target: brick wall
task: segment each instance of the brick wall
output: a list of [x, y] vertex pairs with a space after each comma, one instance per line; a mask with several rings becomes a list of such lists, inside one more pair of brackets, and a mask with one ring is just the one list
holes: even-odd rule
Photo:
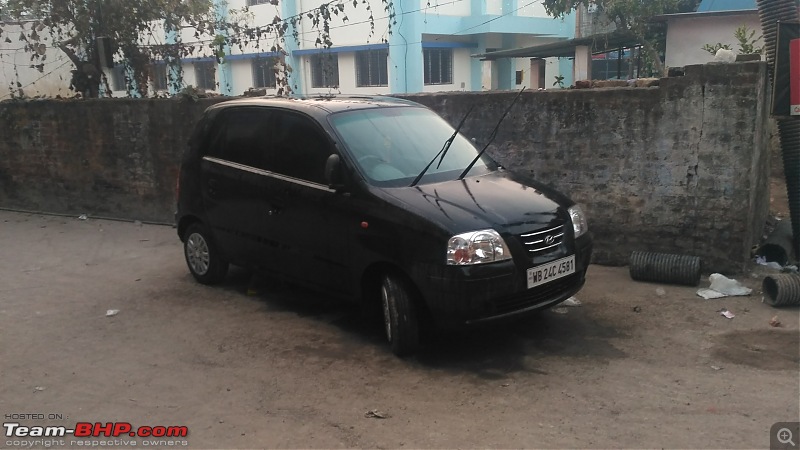
[[[741, 64], [688, 66], [684, 77], [661, 79], [660, 87], [524, 92], [502, 125], [499, 134], [487, 152], [507, 168], [531, 173], [539, 180], [569, 195], [586, 209], [595, 239], [595, 263], [626, 264], [631, 251], [640, 250], [700, 255], [710, 270], [741, 271], [762, 233], [769, 206], [769, 168], [766, 66], [760, 63]], [[471, 104], [479, 105], [461, 130], [482, 147], [515, 93], [456, 93], [405, 96], [435, 109], [452, 123], [458, 123]]]
[[[570, 195], [585, 207], [596, 242], [595, 262], [624, 265], [633, 249], [693, 254], [703, 257], [710, 270], [738, 271], [749, 257], [750, 247], [760, 236], [769, 206], [768, 182], [769, 154], [767, 147], [766, 69], [764, 63], [688, 66], [684, 77], [662, 79], [660, 87], [525, 92], [503, 124], [489, 153], [509, 169], [524, 171]], [[195, 101], [159, 100], [122, 100], [5, 102], [0, 105], [0, 207], [171, 222], [174, 208], [174, 188], [179, 162], [192, 125], [203, 109], [219, 99]], [[406, 95], [432, 108], [456, 124], [471, 104], [479, 104], [462, 131], [482, 146], [515, 93], [458, 93]]]
[[141, 100], [108, 99], [104, 100], [74, 101], [42, 100], [0, 103], [0, 207], [43, 211], [171, 222], [175, 203], [174, 192], [180, 158], [196, 119], [212, 101], [195, 102], [160, 99]]

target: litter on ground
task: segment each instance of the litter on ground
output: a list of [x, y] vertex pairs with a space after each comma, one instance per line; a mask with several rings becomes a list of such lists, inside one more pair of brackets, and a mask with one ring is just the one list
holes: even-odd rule
[[727, 297], [727, 295], [710, 289], [704, 288], [697, 291], [697, 295], [705, 299], [713, 299]]
[[365, 413], [365, 418], [385, 419], [389, 417], [388, 414], [381, 412], [377, 410], [370, 410]]
[[752, 289], [746, 287], [736, 280], [728, 278], [723, 275], [716, 273], [709, 275], [710, 287], [697, 290], [697, 295], [706, 299], [711, 299], [732, 296], [747, 296], [752, 293]]
[[[798, 273], [798, 266], [794, 265], [789, 265], [783, 266], [779, 263], [774, 261], [767, 262], [766, 257], [764, 256], [759, 256], [755, 258], [756, 264], [772, 269], [779, 270], [783, 272], [790, 273]], [[757, 279], [758, 275], [755, 276]]]

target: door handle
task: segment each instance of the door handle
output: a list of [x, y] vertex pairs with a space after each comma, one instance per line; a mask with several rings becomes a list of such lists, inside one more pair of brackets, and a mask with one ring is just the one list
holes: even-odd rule
[[214, 180], [213, 178], [208, 180], [207, 186], [207, 190], [210, 196], [217, 196], [219, 186], [219, 182], [215, 179]]

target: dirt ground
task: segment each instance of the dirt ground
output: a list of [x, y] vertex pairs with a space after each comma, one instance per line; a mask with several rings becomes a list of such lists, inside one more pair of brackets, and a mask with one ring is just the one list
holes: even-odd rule
[[[577, 295], [584, 306], [542, 313], [539, 317], [502, 329], [440, 336], [427, 344], [418, 356], [402, 360], [392, 355], [383, 341], [379, 326], [362, 324], [356, 308], [298, 288], [266, 282], [256, 295], [248, 295], [249, 275], [236, 270], [222, 287], [205, 287], [193, 281], [183, 262], [180, 243], [171, 227], [0, 212], [0, 409], [7, 423], [14, 414], [54, 414], [54, 419], [17, 421], [24, 425], [72, 426], [77, 422], [129, 422], [135, 426], [188, 426], [191, 448], [358, 447], [396, 448], [529, 447], [768, 448], [771, 424], [800, 418], [800, 308], [773, 309], [762, 302], [759, 274], [744, 273], [737, 278], [756, 290], [751, 297], [705, 300], [695, 295], [696, 288], [633, 282], [625, 268], [591, 266], [587, 286]], [[734, 312], [735, 319], [720, 316], [722, 307]], [[374, 409], [384, 418], [366, 417]], [[8, 437], [0, 447], [15, 447]], [[776, 315], [782, 327], [768, 323]]]

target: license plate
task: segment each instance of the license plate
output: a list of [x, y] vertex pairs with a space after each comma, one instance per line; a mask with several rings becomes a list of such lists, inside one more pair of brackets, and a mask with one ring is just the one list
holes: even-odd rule
[[527, 285], [528, 289], [544, 284], [569, 275], [575, 273], [575, 256], [573, 255], [555, 261], [527, 269]]

